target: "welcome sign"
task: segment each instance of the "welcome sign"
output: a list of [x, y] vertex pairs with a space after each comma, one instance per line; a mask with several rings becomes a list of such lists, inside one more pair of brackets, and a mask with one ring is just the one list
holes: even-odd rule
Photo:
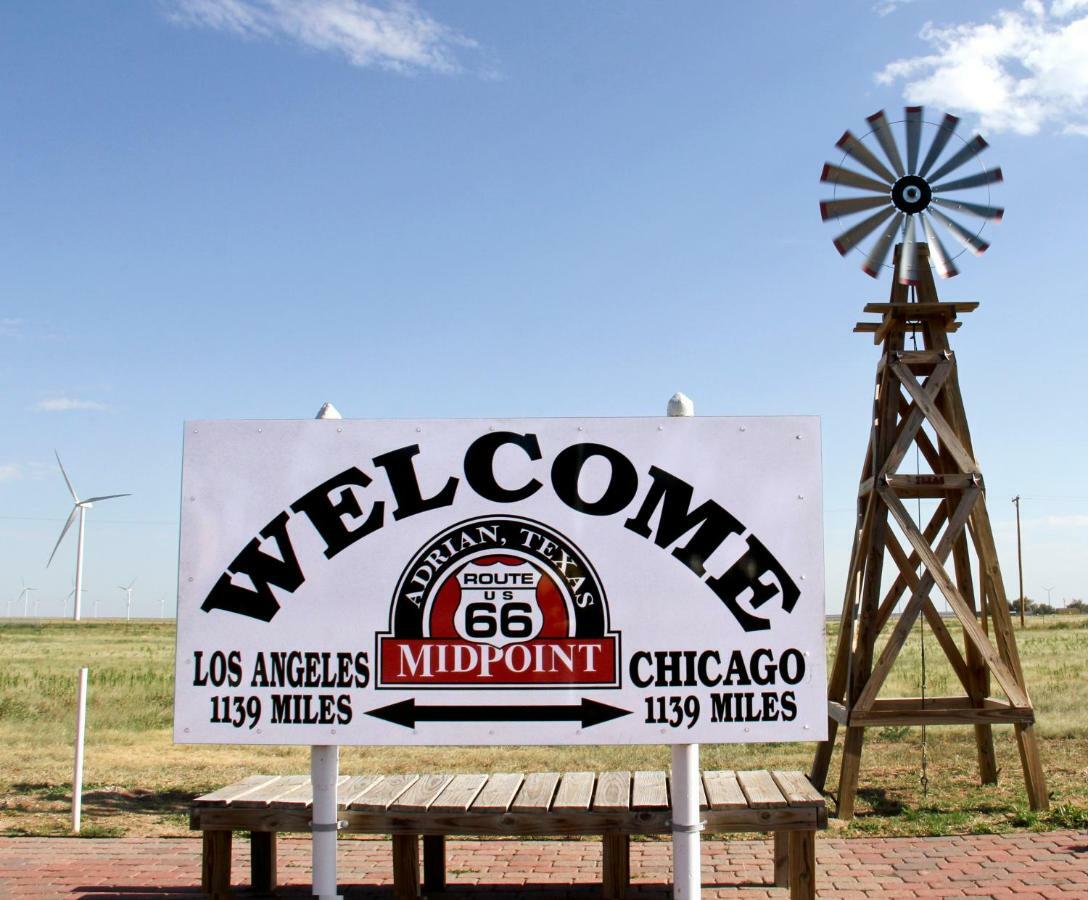
[[184, 452], [174, 740], [195, 743], [314, 744], [494, 744], [750, 742], [824, 739], [826, 726], [819, 430], [816, 418], [687, 418], [398, 421], [203, 421], [186, 423]]

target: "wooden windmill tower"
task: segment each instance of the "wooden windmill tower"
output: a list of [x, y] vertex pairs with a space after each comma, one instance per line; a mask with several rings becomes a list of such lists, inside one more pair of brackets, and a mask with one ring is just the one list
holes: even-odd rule
[[[828, 164], [821, 180], [867, 192], [821, 203], [824, 219], [878, 209], [834, 240], [843, 255], [876, 232], [862, 269], [876, 278], [897, 235], [890, 301], [868, 304], [864, 311], [880, 315], [879, 322], [859, 322], [854, 331], [871, 333], [882, 350], [877, 366], [871, 431], [858, 491], [856, 531], [848, 571], [838, 644], [829, 680], [829, 734], [816, 751], [811, 781], [824, 787], [839, 725], [845, 732], [839, 783], [838, 817], [852, 818], [866, 728], [871, 726], [973, 724], [982, 783], [997, 782], [992, 725], [1013, 724], [1031, 808], [1047, 809], [1048, 797], [1034, 729], [1034, 713], [1023, 675], [987, 509], [985, 485], [974, 451], [949, 336], [979, 304], [944, 302], [938, 299], [930, 264], [945, 278], [957, 272], [933, 225], [942, 224], [969, 249], [981, 254], [989, 244], [947, 216], [941, 208], [999, 221], [1002, 209], [947, 197], [948, 192], [984, 188], [1002, 179], [998, 168], [947, 181], [946, 176], [978, 155], [987, 145], [980, 136], [965, 142], [937, 166], [958, 121], [945, 115], [921, 165], [918, 160], [924, 123], [922, 108], [907, 108], [905, 120], [907, 159], [905, 166], [883, 111], [869, 118], [871, 132], [892, 170], [848, 131], [837, 145], [873, 176]], [[955, 696], [887, 697], [879, 694], [919, 616], [924, 618], [963, 690]], [[934, 604], [942, 595], [962, 632], [963, 649]], [[915, 241], [916, 229], [923, 229], [927, 242]]]

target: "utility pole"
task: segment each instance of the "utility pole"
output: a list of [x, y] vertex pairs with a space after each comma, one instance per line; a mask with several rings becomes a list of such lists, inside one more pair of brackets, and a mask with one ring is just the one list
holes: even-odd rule
[[1016, 508], [1017, 546], [1019, 581], [1019, 602], [1020, 624], [1023, 629], [1025, 626], [1025, 602], [1023, 586], [1022, 554], [1021, 543], [1020, 510], [1020, 496], [1018, 495], [1011, 499]]
[[1047, 593], [1047, 603], [1049, 607], [1051, 604], [1051, 593], [1054, 588], [1052, 587], [1044, 587]]

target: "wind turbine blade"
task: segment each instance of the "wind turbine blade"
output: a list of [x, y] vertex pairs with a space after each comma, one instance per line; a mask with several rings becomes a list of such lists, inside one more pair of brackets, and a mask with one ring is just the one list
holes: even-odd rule
[[79, 499], [59, 457], [59, 453], [55, 449], [55, 455], [59, 466], [67, 486], [74, 502], [79, 503]]
[[950, 199], [934, 197], [932, 201], [951, 210], [964, 212], [977, 217], [997, 222], [1002, 221], [1004, 209], [997, 207], [964, 202]]
[[65, 524], [55, 545], [47, 563], [48, 568], [66, 534], [76, 517], [79, 511], [79, 506], [74, 506]]
[[862, 265], [862, 270], [871, 277], [877, 278], [884, 264], [894, 237], [898, 232], [904, 216], [903, 212], [898, 212], [893, 220], [887, 226], [871, 247], [870, 251]]
[[890, 199], [886, 193], [884, 195], [821, 201], [820, 206], [821, 218], [825, 220], [833, 219], [870, 209], [890, 204]]
[[986, 149], [988, 144], [979, 134], [970, 141], [927, 178], [931, 184], [959, 167]]
[[889, 186], [859, 173], [826, 162], [820, 180], [826, 182], [873, 191], [879, 193], [890, 194]]
[[983, 186], [1003, 181], [1003, 175], [1000, 167], [939, 185], [932, 185], [933, 193]]
[[839, 235], [833, 243], [842, 256], [863, 240], [895, 212], [895, 207], [890, 205], [886, 209], [881, 210]]
[[900, 253], [898, 279], [900, 285], [915, 285], [919, 284], [917, 243], [915, 237], [915, 215], [908, 215], [906, 221], [906, 229]]
[[901, 178], [905, 173], [901, 158], [884, 111], [881, 110], [867, 119], [871, 126], [875, 136], [897, 175]]
[[122, 493], [124, 494], [106, 495], [89, 498], [82, 502], [85, 504], [89, 504], [95, 502], [132, 495], [129, 493]]
[[931, 205], [928, 210], [932, 216], [946, 227], [954, 237], [977, 255], [981, 255], [989, 247], [989, 243], [967, 230]]
[[896, 179], [892, 172], [863, 144], [848, 130], [843, 135], [835, 145], [845, 153], [867, 168], [890, 186]]
[[916, 168], [920, 146], [923, 110], [921, 106], [905, 108], [906, 135], [907, 139], [907, 173], [912, 174], [916, 173]]
[[923, 178], [938, 158], [952, 136], [959, 122], [958, 118], [950, 114], [946, 114], [919, 170], [918, 174]]
[[929, 249], [930, 258], [932, 259], [940, 277], [947, 279], [953, 277], [958, 274], [958, 270], [953, 261], [948, 255], [934, 228], [923, 214], [920, 214]]

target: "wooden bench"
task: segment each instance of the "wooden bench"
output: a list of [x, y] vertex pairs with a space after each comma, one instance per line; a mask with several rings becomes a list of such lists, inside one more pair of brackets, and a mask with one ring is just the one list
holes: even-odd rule
[[[611, 900], [625, 897], [630, 881], [629, 836], [667, 834], [671, 832], [670, 785], [665, 771], [636, 772], [353, 776], [341, 776], [337, 789], [338, 816], [346, 833], [391, 834], [395, 893], [398, 900], [413, 900], [420, 895], [419, 835], [423, 837], [423, 893], [432, 894], [445, 890], [445, 840], [448, 835], [497, 836], [550, 836], [603, 835], [603, 894]], [[827, 816], [824, 798], [800, 772], [764, 771], [704, 771], [700, 783], [701, 816], [708, 832], [773, 832], [775, 884], [789, 887], [791, 898], [815, 897], [815, 830], [826, 828]], [[312, 797], [309, 777], [256, 775], [193, 800], [190, 827], [203, 832], [202, 889], [214, 898], [230, 896], [232, 831], [251, 832], [251, 879], [256, 891], [273, 891], [276, 883], [276, 833], [310, 831]]]

